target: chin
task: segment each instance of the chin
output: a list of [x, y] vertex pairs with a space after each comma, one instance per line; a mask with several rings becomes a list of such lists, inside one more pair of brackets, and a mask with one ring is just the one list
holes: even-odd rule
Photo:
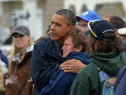
[[59, 40], [55, 37], [51, 37], [51, 40]]

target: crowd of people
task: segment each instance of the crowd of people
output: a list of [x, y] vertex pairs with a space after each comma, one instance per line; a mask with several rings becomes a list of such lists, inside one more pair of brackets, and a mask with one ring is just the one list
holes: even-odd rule
[[11, 34], [11, 38], [13, 38], [13, 49], [11, 53], [8, 57], [3, 54], [1, 49], [0, 52], [0, 95], [126, 95], [126, 82], [125, 84], [126, 75], [126, 22], [121, 18], [117, 16], [105, 16], [102, 18], [94, 11], [88, 10], [79, 16], [75, 16], [75, 15], [71, 10], [67, 9], [60, 9], [54, 13], [52, 17], [51, 24], [47, 32], [47, 37], [41, 37], [36, 41], [32, 41], [31, 37], [30, 30], [27, 26], [20, 25], [13, 27], [13, 31]]

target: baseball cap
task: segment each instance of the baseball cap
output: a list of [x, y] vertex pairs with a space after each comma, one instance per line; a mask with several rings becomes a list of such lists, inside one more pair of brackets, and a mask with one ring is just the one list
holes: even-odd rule
[[[88, 24], [89, 30], [86, 32], [89, 32], [92, 37], [97, 40], [102, 41], [111, 41], [116, 38], [116, 34], [114, 28], [114, 26], [108, 22], [104, 20], [100, 20], [102, 21], [90, 21]], [[104, 37], [105, 34], [109, 34], [107, 33], [114, 33], [114, 36], [108, 37]]]
[[82, 19], [88, 21], [97, 20], [101, 20], [100, 16], [95, 12], [90, 10], [89, 10], [85, 12], [80, 16], [76, 16], [78, 22], [81, 18]]
[[118, 29], [118, 33], [121, 35], [126, 35], [126, 27]]
[[17, 33], [23, 35], [30, 34], [30, 31], [28, 27], [21, 25], [14, 27], [13, 32], [11, 35], [12, 36]]

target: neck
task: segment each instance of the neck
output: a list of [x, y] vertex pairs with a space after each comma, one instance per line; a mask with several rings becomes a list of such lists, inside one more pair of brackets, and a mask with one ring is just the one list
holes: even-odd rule
[[23, 47], [25, 48], [20, 48], [21, 55], [21, 59], [22, 61], [26, 53], [27, 47]]

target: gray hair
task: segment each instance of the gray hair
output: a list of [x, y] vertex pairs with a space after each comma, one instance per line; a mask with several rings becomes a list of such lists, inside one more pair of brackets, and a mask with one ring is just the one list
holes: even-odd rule
[[66, 21], [68, 25], [76, 25], [76, 17], [74, 13], [72, 11], [68, 9], [62, 9], [58, 10], [55, 14], [62, 15], [66, 17]]

